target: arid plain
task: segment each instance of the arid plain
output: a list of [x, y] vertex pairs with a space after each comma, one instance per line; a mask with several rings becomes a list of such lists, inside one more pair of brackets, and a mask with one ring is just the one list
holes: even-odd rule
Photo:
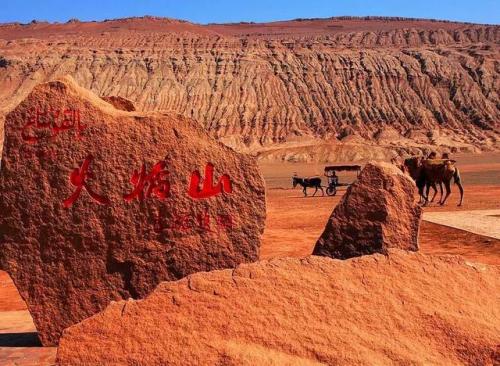
[[[261, 258], [271, 258], [283, 256], [305, 256], [310, 254], [334, 207], [339, 202], [343, 189], [336, 197], [322, 197], [319, 191], [315, 197], [304, 197], [301, 190], [291, 188], [291, 177], [294, 173], [308, 175], [322, 175], [324, 164], [292, 164], [268, 165], [264, 164], [262, 168], [268, 185], [267, 196], [267, 218], [261, 254]], [[462, 162], [460, 167], [465, 185], [465, 201], [463, 207], [457, 208], [458, 192], [456, 187], [452, 188], [452, 193], [445, 207], [432, 203], [424, 212], [440, 212], [444, 214], [451, 211], [486, 210], [500, 209], [500, 153], [487, 153], [482, 155], [465, 155], [455, 158]], [[424, 253], [443, 254], [459, 254], [475, 261], [500, 265], [500, 240], [482, 236], [454, 228], [423, 221], [420, 234], [421, 249]], [[340, 177], [349, 182], [356, 178], [351, 173]], [[314, 190], [309, 189], [311, 196]]]

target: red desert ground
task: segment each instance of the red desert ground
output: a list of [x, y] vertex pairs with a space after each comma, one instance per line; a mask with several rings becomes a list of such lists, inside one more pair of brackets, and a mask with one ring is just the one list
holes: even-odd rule
[[[350, 17], [276, 22], [201, 25], [167, 18], [146, 17], [94, 22], [0, 24], [0, 118], [2, 127], [0, 181], [0, 365], [500, 365], [500, 273], [499, 26], [404, 18]], [[336, 169], [340, 185], [336, 195], [321, 194], [332, 181], [324, 174], [327, 165]], [[434, 201], [422, 205], [420, 194], [434, 184], [439, 192]], [[442, 206], [439, 188], [450, 184], [451, 194]], [[464, 186], [464, 204], [459, 204], [458, 182]], [[360, 170], [340, 169], [359, 164]], [[425, 159], [433, 151], [438, 159]]]

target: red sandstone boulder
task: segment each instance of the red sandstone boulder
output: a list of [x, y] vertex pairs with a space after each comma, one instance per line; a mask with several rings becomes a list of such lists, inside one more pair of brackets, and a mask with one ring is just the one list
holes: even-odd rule
[[237, 269], [194, 274], [180, 281], [163, 283], [143, 301], [130, 300], [112, 303], [102, 312], [64, 331], [58, 351], [59, 365], [357, 365], [495, 365], [495, 352], [500, 340], [500, 291], [500, 266], [470, 265], [457, 257], [436, 257], [390, 249], [388, 257], [377, 254], [343, 261], [314, 256], [302, 259], [289, 258], [241, 265]]
[[415, 200], [416, 187], [412, 179], [395, 166], [387, 163], [368, 163], [360, 174], [356, 182], [350, 186], [340, 202], [335, 208], [325, 228], [314, 249], [313, 254], [342, 259], [374, 253], [385, 253], [389, 247], [415, 251], [418, 250], [418, 235], [421, 216], [421, 209]]
[[240, 263], [257, 261], [265, 219], [265, 198], [264, 183], [253, 158], [239, 154], [212, 139], [195, 121], [173, 115], [130, 113], [117, 110], [94, 95], [80, 88], [69, 79], [38, 85], [20, 105], [7, 115], [5, 123], [5, 144], [0, 174], [0, 266], [9, 273], [27, 305], [44, 345], [55, 345], [63, 329], [101, 310], [112, 300], [143, 297], [150, 293], [160, 281], [179, 279], [194, 272], [233, 267]]
[[135, 111], [136, 111], [136, 109], [133, 102], [123, 97], [117, 96], [104, 96], [100, 98], [102, 99], [116, 108], [116, 109], [130, 112]]

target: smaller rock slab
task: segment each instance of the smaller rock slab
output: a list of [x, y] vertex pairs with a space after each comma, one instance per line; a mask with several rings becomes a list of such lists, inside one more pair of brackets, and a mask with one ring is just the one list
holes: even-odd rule
[[341, 259], [376, 253], [386, 253], [388, 248], [396, 248], [414, 251], [418, 251], [418, 235], [422, 211], [415, 199], [416, 187], [412, 179], [395, 166], [388, 163], [368, 163], [360, 174], [357, 181], [348, 188], [340, 203], [335, 208], [325, 228], [314, 249], [313, 254]]

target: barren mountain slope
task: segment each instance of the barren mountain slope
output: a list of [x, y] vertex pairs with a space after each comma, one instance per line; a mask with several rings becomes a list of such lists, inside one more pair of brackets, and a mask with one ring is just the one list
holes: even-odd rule
[[[63, 74], [70, 74], [83, 86], [100, 95], [117, 95], [132, 100], [141, 110], [171, 110], [196, 119], [206, 127], [212, 135], [241, 151], [259, 152], [265, 160], [334, 160], [340, 157], [375, 157], [387, 155], [387, 147], [401, 151], [407, 151], [432, 145], [461, 150], [498, 149], [500, 110], [499, 52], [500, 26], [494, 26], [395, 18], [339, 18], [255, 24], [199, 25], [173, 20], [147, 17], [100, 22], [56, 24], [36, 23], [26, 25], [12, 24], [0, 26], [0, 113], [10, 110], [38, 83]], [[379, 147], [366, 147], [367, 141]]]

